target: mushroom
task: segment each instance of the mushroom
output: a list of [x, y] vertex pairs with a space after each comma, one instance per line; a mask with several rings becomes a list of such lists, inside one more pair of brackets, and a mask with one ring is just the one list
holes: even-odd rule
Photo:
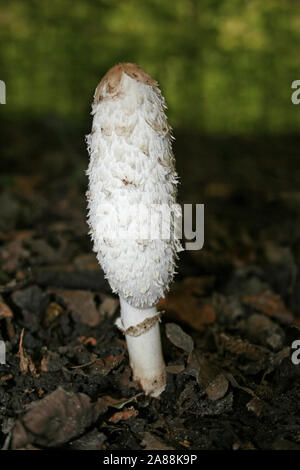
[[[156, 81], [138, 65], [131, 63], [120, 63], [109, 70], [97, 86], [92, 107], [93, 122], [92, 131], [87, 137], [88, 150], [90, 158], [87, 174], [89, 178], [88, 199], [88, 222], [95, 252], [113, 291], [119, 295], [121, 317], [115, 322], [125, 335], [133, 377], [148, 395], [158, 397], [165, 388], [166, 374], [161, 344], [159, 325], [160, 315], [156, 307], [158, 300], [164, 296], [174, 275], [177, 252], [183, 250], [176, 232], [180, 218], [179, 212], [170, 222], [170, 237], [147, 237], [139, 231], [136, 237], [112, 235], [122, 228], [143, 230], [150, 220], [145, 214], [151, 214], [151, 223], [157, 228], [159, 222], [152, 222], [159, 219], [162, 207], [176, 210], [176, 187], [178, 179], [175, 169], [171, 141], [171, 130], [164, 111], [166, 104]], [[138, 216], [131, 209], [135, 207], [143, 207]]]

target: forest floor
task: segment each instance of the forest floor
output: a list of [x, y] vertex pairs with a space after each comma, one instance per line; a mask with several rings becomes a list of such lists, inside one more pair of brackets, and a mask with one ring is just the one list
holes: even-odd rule
[[205, 247], [199, 252], [184, 252], [180, 258], [177, 277], [169, 293], [158, 305], [164, 312], [161, 327], [164, 354], [167, 366], [167, 387], [159, 399], [147, 398], [132, 380], [124, 338], [114, 323], [119, 314], [118, 298], [112, 294], [93, 253], [85, 220], [86, 206], [84, 195], [63, 181], [45, 185], [40, 177], [14, 176], [4, 184], [0, 199], [2, 214], [0, 224], [0, 337], [6, 344], [6, 364], [0, 364], [0, 447], [4, 449], [41, 449], [50, 448], [83, 449], [300, 449], [300, 366], [292, 363], [292, 341], [300, 340], [299, 291], [300, 236], [294, 230], [299, 224], [299, 193], [282, 191], [275, 196], [266, 191], [241, 193], [230, 186], [230, 182], [206, 185], [204, 189], [205, 203]]

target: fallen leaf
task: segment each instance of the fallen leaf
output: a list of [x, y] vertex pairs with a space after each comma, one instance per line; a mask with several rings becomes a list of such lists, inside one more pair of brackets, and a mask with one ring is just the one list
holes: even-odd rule
[[49, 300], [47, 295], [36, 285], [33, 285], [23, 289], [18, 290], [12, 293], [11, 298], [15, 305], [16, 305], [21, 309], [24, 320], [25, 325], [31, 332], [40, 328], [39, 319], [39, 315], [43, 314], [48, 305]]
[[89, 326], [97, 326], [102, 320], [102, 316], [96, 307], [94, 299], [94, 295], [92, 292], [81, 290], [50, 289], [49, 288], [48, 292], [54, 293], [63, 301], [66, 306], [72, 313], [74, 320]]
[[37, 374], [35, 366], [29, 354], [27, 354], [23, 347], [23, 344], [24, 328], [21, 332], [20, 336], [19, 345], [19, 357], [20, 369], [23, 375], [26, 375], [28, 371], [35, 377], [39, 377], [39, 374]]
[[261, 361], [267, 358], [269, 353], [265, 348], [250, 343], [246, 340], [243, 340], [227, 334], [221, 333], [218, 338], [218, 346], [222, 349], [228, 351], [233, 354], [248, 358], [249, 360], [256, 361]]
[[122, 420], [127, 420], [133, 417], [135, 417], [140, 413], [132, 406], [128, 408], [125, 407], [123, 411], [117, 412], [111, 417], [109, 418], [109, 422], [116, 423]]
[[188, 383], [180, 394], [177, 404], [178, 410], [179, 415], [183, 415], [190, 410], [194, 414], [198, 416], [214, 416], [219, 415], [230, 412], [232, 410], [233, 402], [233, 396], [232, 392], [228, 393], [223, 397], [218, 400], [211, 400], [207, 397], [199, 397], [199, 392], [196, 387], [190, 383]]
[[11, 296], [13, 301], [20, 309], [24, 310], [29, 311], [36, 314], [38, 312], [42, 311], [47, 304], [47, 295], [36, 285], [34, 285], [14, 292]]
[[92, 425], [98, 418], [102, 414], [106, 412], [107, 408], [103, 400], [100, 399], [93, 404], [87, 394], [68, 392], [59, 386], [55, 391], [38, 401], [31, 403], [24, 416], [18, 419], [12, 435], [12, 449], [17, 449], [25, 447], [30, 444], [34, 444], [46, 447], [55, 447], [63, 444], [83, 433], [85, 429]]
[[248, 387], [243, 386], [239, 385], [235, 378], [234, 377], [231, 373], [226, 373], [226, 377], [230, 383], [232, 387], [242, 390], [247, 393], [254, 398], [258, 398], [254, 392]]
[[205, 391], [209, 399], [213, 401], [217, 400], [223, 397], [227, 392], [229, 384], [228, 381], [224, 375], [224, 374], [221, 373], [217, 375], [217, 376], [208, 386]]
[[98, 358], [92, 361], [91, 365], [89, 367], [89, 374], [94, 375], [100, 375], [104, 376], [108, 375], [111, 371], [120, 365], [124, 357], [125, 353], [125, 349], [124, 349], [121, 354], [116, 356], [112, 355], [109, 356], [104, 358]]
[[189, 355], [188, 362], [188, 366], [185, 371], [186, 373], [195, 377], [200, 388], [204, 391], [212, 381], [216, 378], [220, 371], [216, 366], [212, 364], [203, 356], [202, 352], [197, 350], [193, 350], [193, 352]]
[[187, 334], [182, 330], [182, 328], [174, 323], [167, 323], [165, 329], [166, 327], [166, 335], [171, 342], [173, 344], [177, 347], [184, 350], [185, 352], [189, 353], [193, 350], [194, 346], [193, 339]]
[[269, 291], [268, 291], [260, 295], [247, 295], [242, 297], [242, 302], [246, 305], [258, 311], [275, 318], [282, 323], [288, 325], [292, 323], [293, 319], [293, 314], [289, 311], [281, 300], [280, 296], [276, 295]]
[[284, 344], [285, 336], [283, 330], [279, 325], [274, 323], [270, 318], [262, 314], [254, 313], [249, 317], [239, 323], [239, 329], [243, 331], [248, 340], [256, 344], [260, 344], [262, 346], [268, 347], [274, 350], [281, 350]]
[[224, 374], [222, 373], [221, 369], [207, 360], [200, 351], [194, 350], [190, 355], [188, 359], [188, 366], [185, 372], [195, 377], [200, 388], [202, 392], [205, 392], [210, 400], [214, 401], [219, 399], [223, 397], [227, 392], [228, 388], [228, 381]]
[[167, 319], [184, 323], [197, 330], [203, 330], [206, 325], [216, 322], [216, 312], [213, 306], [206, 300], [200, 298], [193, 294], [192, 290], [188, 289], [184, 289], [184, 285], [180, 288], [167, 294], [165, 298], [160, 300], [158, 304], [158, 307], [166, 312]]

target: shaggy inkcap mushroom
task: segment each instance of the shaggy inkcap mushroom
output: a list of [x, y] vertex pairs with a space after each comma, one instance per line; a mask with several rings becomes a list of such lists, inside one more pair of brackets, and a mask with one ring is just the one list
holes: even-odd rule
[[[157, 301], [164, 296], [174, 275], [176, 253], [182, 249], [179, 241], [173, 232], [177, 222], [172, 218], [169, 237], [126, 237], [109, 235], [122, 228], [131, 229], [133, 233], [149, 222], [147, 209], [151, 209], [151, 219], [161, 215], [161, 206], [175, 208], [177, 176], [175, 169], [171, 143], [171, 130], [164, 111], [166, 104], [156, 81], [140, 67], [131, 63], [122, 63], [111, 68], [103, 78], [96, 89], [92, 106], [93, 122], [92, 132], [87, 138], [90, 161], [87, 173], [89, 177], [89, 190], [87, 194], [89, 211], [88, 222], [97, 258], [113, 290], [120, 298], [121, 316], [116, 325], [125, 333], [134, 379], [138, 381], [147, 394], [158, 397], [165, 387], [165, 366], [162, 354], [159, 327], [159, 314], [156, 308]], [[139, 212], [139, 218], [132, 216], [132, 207], [144, 207], [144, 212]], [[120, 218], [114, 217], [117, 211]]]

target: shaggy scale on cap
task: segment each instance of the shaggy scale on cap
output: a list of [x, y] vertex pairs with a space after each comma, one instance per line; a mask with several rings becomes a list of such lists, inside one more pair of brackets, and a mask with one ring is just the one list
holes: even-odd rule
[[[129, 63], [121, 63], [110, 69], [96, 88], [92, 107], [93, 123], [92, 131], [87, 140], [90, 161], [87, 173], [89, 177], [88, 204], [89, 211], [88, 222], [97, 258], [104, 271], [113, 291], [134, 307], [139, 308], [152, 307], [163, 297], [174, 275], [176, 253], [182, 249], [179, 240], [175, 238], [172, 225], [170, 232], [170, 239], [123, 239], [109, 238], [108, 234], [122, 228], [127, 229], [134, 228], [136, 221], [127, 211], [126, 207], [142, 204], [146, 207], [151, 207], [151, 216], [156, 205], [173, 206], [176, 201], [177, 174], [175, 170], [171, 142], [172, 137], [165, 113], [166, 104], [156, 81], [139, 66]], [[118, 208], [124, 207], [122, 221], [118, 220], [118, 226], [107, 205]], [[160, 214], [159, 206], [155, 209]]]

